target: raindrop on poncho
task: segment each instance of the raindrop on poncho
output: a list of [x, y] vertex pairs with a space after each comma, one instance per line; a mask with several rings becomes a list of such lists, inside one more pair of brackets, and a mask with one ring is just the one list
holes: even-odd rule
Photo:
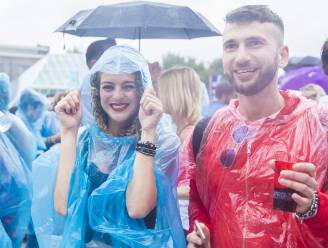
[[[135, 248], [152, 247], [186, 247], [184, 235], [178, 211], [176, 191], [175, 187], [178, 167], [177, 160], [179, 145], [178, 137], [169, 130], [165, 130], [160, 122], [157, 128], [157, 143], [159, 148], [156, 153], [154, 171], [156, 177], [157, 195], [157, 206], [154, 214], [155, 224], [154, 228], [148, 228], [145, 219], [133, 219], [129, 217], [126, 207], [126, 190], [132, 176], [135, 157], [136, 153], [135, 148], [138, 139], [137, 135], [114, 137], [101, 131], [94, 122], [81, 131], [77, 141], [76, 160], [71, 180], [68, 204], [68, 212], [63, 233], [59, 229], [63, 226], [53, 224], [62, 221], [53, 209], [53, 200], [43, 209], [43, 204], [49, 193], [53, 194], [59, 150], [55, 147], [38, 158], [33, 165], [34, 169], [33, 177], [42, 193], [35, 192], [32, 209], [32, 215], [40, 247], [57, 246], [60, 241], [60, 247], [131, 247]], [[126, 46], [114, 46], [106, 51], [98, 61], [90, 72], [92, 74], [99, 71], [114, 74], [130, 74], [139, 71], [144, 89], [151, 85], [151, 81], [147, 63], [144, 59], [136, 50]], [[45, 171], [47, 179], [41, 184], [36, 171], [41, 168]]]

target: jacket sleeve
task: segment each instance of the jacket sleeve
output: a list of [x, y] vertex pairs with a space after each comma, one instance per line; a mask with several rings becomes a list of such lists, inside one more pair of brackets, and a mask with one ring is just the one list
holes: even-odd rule
[[328, 195], [327, 193], [319, 192], [318, 196], [319, 198], [319, 206], [317, 214], [312, 218], [308, 219], [304, 221], [304, 224], [308, 225], [309, 227], [312, 231], [313, 235], [317, 237], [324, 246], [324, 247], [328, 247]]
[[[189, 216], [189, 220], [190, 226], [189, 230], [191, 233], [194, 229], [194, 221], [197, 220], [202, 223], [205, 224], [210, 230], [210, 223], [207, 211], [204, 206], [201, 199], [198, 191], [196, 182], [197, 178], [196, 172], [196, 168], [197, 164], [190, 169], [190, 185], [189, 206], [189, 210], [188, 208]], [[195, 161], [193, 152], [192, 147], [192, 137], [188, 145], [188, 152], [189, 160], [191, 161]], [[192, 164], [196, 164], [195, 162]]]

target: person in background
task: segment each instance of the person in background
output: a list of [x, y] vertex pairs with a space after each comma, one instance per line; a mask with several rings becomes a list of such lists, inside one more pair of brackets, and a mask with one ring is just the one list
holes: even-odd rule
[[206, 86], [204, 82], [201, 82], [200, 86], [201, 96], [201, 100], [200, 98], [201, 104], [202, 108], [203, 107], [207, 106], [210, 102], [208, 92]]
[[45, 142], [45, 138], [54, 135], [58, 132], [58, 126], [54, 125], [44, 125], [45, 117], [47, 112], [48, 104], [48, 100], [41, 94], [37, 92], [32, 89], [26, 89], [22, 91], [19, 100], [18, 109], [16, 115], [22, 120], [33, 135], [34, 139], [33, 139], [37, 145], [38, 154], [44, 152], [47, 148]]
[[30, 180], [31, 165], [35, 152], [32, 140], [32, 135], [21, 120], [8, 111], [8, 107], [10, 99], [10, 83], [9, 76], [4, 73], [0, 73], [0, 247], [9, 248], [21, 248], [23, 237], [25, 236], [30, 218], [30, 212], [32, 193], [31, 181]]
[[328, 76], [328, 40], [326, 40], [323, 45], [321, 51], [321, 60], [325, 74], [327, 74]]
[[174, 67], [166, 71], [159, 77], [159, 89], [158, 94], [160, 99], [163, 104], [164, 112], [170, 115], [177, 128], [177, 133], [179, 137], [181, 145], [180, 144], [179, 159], [179, 171], [177, 183], [177, 188], [179, 200], [180, 215], [185, 233], [189, 230], [188, 210], [189, 198], [189, 178], [190, 180], [189, 169], [193, 164], [188, 160], [187, 151], [187, 145], [194, 129], [196, 123], [200, 120], [201, 116], [200, 109], [201, 111], [201, 97], [200, 86], [201, 82], [198, 75], [193, 69], [186, 67]]
[[324, 96], [326, 96], [326, 93], [324, 89], [320, 86], [316, 84], [310, 83], [304, 86], [300, 89], [301, 95], [305, 97], [306, 98], [313, 100], [317, 102], [319, 102], [320, 98], [321, 98]]
[[222, 80], [217, 86], [215, 91], [215, 95], [216, 99], [212, 102], [203, 108], [202, 113], [204, 118], [206, 118], [210, 117], [219, 109], [224, 107], [228, 105], [231, 99], [235, 98], [236, 96], [235, 92], [231, 84], [226, 80]]
[[[284, 26], [281, 18], [265, 5], [246, 5], [229, 12], [226, 17], [226, 23], [223, 35], [223, 66], [224, 72], [237, 93], [238, 99], [233, 101], [229, 106], [216, 112], [205, 128], [198, 154], [193, 153], [192, 139], [189, 145], [189, 158], [197, 162], [190, 181], [190, 202], [189, 206], [190, 224], [190, 233], [187, 238], [189, 247], [298, 247], [317, 248], [328, 247], [328, 180], [327, 176], [328, 144], [328, 108], [285, 91], [280, 91], [278, 87], [278, 69], [288, 65], [289, 48], [284, 44]], [[275, 166], [278, 161], [292, 163], [291, 168], [287, 167], [280, 171]], [[274, 200], [289, 207], [289, 213], [274, 207]], [[204, 235], [203, 239], [193, 224], [197, 219], [200, 223], [199, 227]], [[279, 193], [280, 188], [284, 188], [286, 193]]]
[[21, 119], [15, 115], [9, 112], [9, 103], [11, 99], [10, 80], [8, 75], [4, 73], [0, 73], [0, 110], [6, 115], [6, 119], [8, 122], [9, 127], [6, 133], [7, 136], [13, 144], [21, 156], [30, 170], [32, 162], [36, 155], [36, 143], [33, 142], [34, 139], [32, 134]]

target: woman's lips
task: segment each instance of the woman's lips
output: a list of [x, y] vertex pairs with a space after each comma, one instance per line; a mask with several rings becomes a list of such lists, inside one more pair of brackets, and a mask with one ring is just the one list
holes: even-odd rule
[[129, 105], [130, 104], [125, 103], [123, 104], [110, 104], [111, 108], [115, 111], [118, 112], [122, 112], [126, 110]]

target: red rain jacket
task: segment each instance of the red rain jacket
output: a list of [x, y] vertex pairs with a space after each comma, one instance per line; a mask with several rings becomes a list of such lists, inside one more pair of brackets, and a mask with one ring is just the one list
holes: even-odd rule
[[[320, 107], [315, 103], [285, 92], [281, 92], [287, 105], [276, 115], [257, 122], [248, 122], [237, 112], [238, 100], [231, 102], [229, 107], [218, 111], [207, 125], [196, 161], [197, 166], [191, 172], [189, 214], [191, 223], [198, 219], [210, 228], [212, 247], [236, 247], [328, 247], [328, 195], [322, 192], [327, 192], [328, 138], [328, 108]], [[294, 162], [310, 162], [317, 166], [316, 174], [320, 187], [319, 199], [320, 203], [316, 217], [306, 220], [302, 223], [291, 213], [273, 209], [274, 172], [267, 163], [272, 159]], [[192, 140], [189, 144], [189, 157], [193, 159]]]

